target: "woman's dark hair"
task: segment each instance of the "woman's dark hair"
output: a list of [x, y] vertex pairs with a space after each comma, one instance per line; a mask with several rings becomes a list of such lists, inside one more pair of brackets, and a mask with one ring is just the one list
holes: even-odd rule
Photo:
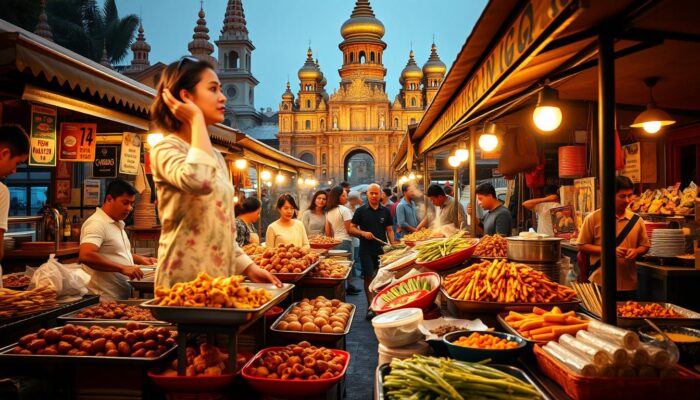
[[330, 190], [326, 205], [326, 211], [330, 211], [342, 204], [340, 202], [340, 198], [345, 190], [343, 186], [335, 186]]
[[179, 130], [182, 124], [172, 113], [162, 97], [163, 89], [168, 88], [173, 96], [178, 100], [182, 101], [179, 93], [183, 89], [189, 92], [194, 92], [195, 86], [200, 82], [202, 73], [207, 69], [214, 69], [213, 65], [209, 62], [186, 56], [179, 60], [168, 65], [163, 72], [160, 80], [157, 86], [157, 93], [150, 111], [151, 120], [157, 127], [169, 132], [175, 132]]
[[237, 216], [243, 215], [254, 212], [261, 208], [261, 201], [254, 197], [248, 197], [241, 202], [237, 204], [234, 209]]
[[287, 201], [294, 209], [298, 211], [299, 209], [294, 198], [291, 194], [287, 193], [285, 193], [280, 196], [277, 201], [276, 205], [277, 209], [281, 209], [284, 205]]
[[[313, 212], [317, 211], [316, 210], [316, 203], [315, 205], [316, 200], [319, 195], [323, 195], [327, 196], [327, 194], [325, 190], [318, 190], [313, 194], [312, 198], [311, 203], [308, 209]], [[323, 208], [325, 209], [321, 211], [325, 211], [326, 207]]]

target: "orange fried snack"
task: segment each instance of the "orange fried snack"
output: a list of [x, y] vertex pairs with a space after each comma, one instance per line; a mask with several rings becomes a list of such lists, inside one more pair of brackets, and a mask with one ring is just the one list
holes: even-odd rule
[[201, 307], [249, 309], [257, 308], [271, 300], [272, 296], [269, 291], [262, 288], [257, 289], [241, 285], [245, 277], [238, 275], [223, 277], [211, 278], [207, 273], [201, 272], [194, 281], [176, 283], [170, 288], [156, 287], [154, 304], [165, 306]]

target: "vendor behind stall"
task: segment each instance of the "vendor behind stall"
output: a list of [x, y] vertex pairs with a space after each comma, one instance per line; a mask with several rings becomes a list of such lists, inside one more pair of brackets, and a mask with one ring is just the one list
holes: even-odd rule
[[403, 197], [397, 206], [396, 210], [397, 228], [396, 238], [400, 238], [408, 234], [416, 231], [419, 223], [417, 215], [416, 205], [413, 199], [415, 190], [415, 187], [411, 184], [404, 184], [401, 189]]
[[[476, 196], [480, 206], [487, 212], [479, 222], [478, 230], [487, 235], [499, 234], [505, 236], [510, 236], [511, 232], [512, 218], [509, 210], [502, 205], [496, 194], [495, 189], [491, 183], [485, 182], [476, 187]], [[471, 214], [471, 206], [468, 206], [468, 213]]]
[[[434, 207], [429, 207], [423, 220], [419, 225], [419, 229], [423, 227], [431, 227], [440, 230], [451, 225], [453, 229], [466, 229], [466, 215], [465, 210], [462, 205], [451, 196], [447, 195], [442, 187], [436, 184], [433, 184], [428, 187], [427, 196]], [[454, 224], [457, 220], [457, 225]]]
[[260, 244], [260, 239], [255, 228], [255, 223], [259, 220], [262, 208], [261, 202], [256, 197], [248, 197], [235, 206], [236, 222], [236, 229], [237, 231], [236, 240], [239, 246], [244, 246], [252, 243], [256, 244]]
[[90, 291], [101, 296], [103, 300], [129, 299], [131, 292], [131, 287], [127, 279], [139, 279], [143, 277], [143, 272], [137, 265], [153, 265], [158, 261], [154, 258], [140, 256], [131, 252], [131, 245], [124, 227], [124, 221], [132, 211], [136, 198], [137, 190], [129, 183], [120, 179], [116, 179], [109, 184], [103, 205], [97, 208], [94, 214], [85, 221], [81, 231], [79, 256], [86, 272], [92, 276], [88, 286]]
[[299, 220], [295, 218], [299, 208], [293, 196], [287, 193], [280, 196], [277, 202], [277, 208], [281, 217], [268, 226], [266, 234], [266, 247], [271, 248], [275, 248], [282, 244], [291, 244], [298, 247], [310, 249], [310, 245], [304, 224]]
[[[28, 157], [29, 149], [29, 139], [26, 133], [21, 127], [14, 125], [6, 125], [0, 127], [0, 178], [3, 179], [8, 176], [15, 173], [17, 165], [26, 161]], [[0, 182], [0, 242], [3, 241], [4, 235], [8, 228], [8, 219], [10, 203], [10, 194], [8, 188], [4, 183]], [[4, 255], [4, 246], [0, 246], [0, 262]], [[0, 288], [2, 288], [2, 281], [0, 278]], [[0, 275], [2, 275], [2, 269], [0, 265]]]
[[536, 213], [537, 219], [537, 233], [554, 236], [551, 218], [550, 209], [563, 206], [559, 202], [559, 198], [556, 186], [549, 185], [544, 188], [544, 197], [540, 198], [534, 198], [523, 202], [523, 207], [524, 207]]
[[[642, 219], [628, 208], [634, 195], [634, 184], [627, 176], [617, 176], [615, 182], [616, 232], [616, 268], [618, 300], [630, 300], [634, 299], [637, 286], [637, 274], [635, 261], [637, 257], [645, 254], [650, 248], [650, 243]], [[602, 217], [600, 208], [587, 216], [584, 221], [578, 239], [579, 251], [589, 254], [590, 259], [589, 280], [598, 285], [602, 285], [602, 272], [600, 268], [601, 240], [601, 223]]]

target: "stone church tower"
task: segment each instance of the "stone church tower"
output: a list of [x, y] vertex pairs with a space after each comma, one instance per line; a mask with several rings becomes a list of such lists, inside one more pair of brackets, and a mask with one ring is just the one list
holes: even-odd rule
[[251, 68], [252, 53], [255, 48], [249, 38], [244, 12], [241, 0], [228, 0], [222, 31], [219, 39], [215, 42], [218, 48], [218, 68], [217, 72], [222, 85], [223, 92], [227, 98], [225, 124], [243, 130], [261, 124], [262, 117], [256, 110], [254, 104], [254, 88], [260, 82], [253, 76]]

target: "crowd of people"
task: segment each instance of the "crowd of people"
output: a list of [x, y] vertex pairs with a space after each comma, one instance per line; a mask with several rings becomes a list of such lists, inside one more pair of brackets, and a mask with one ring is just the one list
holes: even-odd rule
[[[158, 264], [155, 279], [156, 286], [169, 287], [176, 283], [194, 280], [199, 272], [205, 272], [214, 277], [245, 273], [251, 281], [281, 284], [275, 276], [258, 266], [240, 248], [250, 243], [260, 243], [263, 232], [257, 232], [256, 224], [261, 214], [261, 202], [254, 197], [244, 198], [233, 208], [235, 192], [230, 180], [225, 159], [211, 144], [206, 126], [223, 121], [225, 100], [219, 80], [210, 63], [191, 57], [186, 57], [167, 66], [163, 72], [151, 113], [154, 125], [170, 133], [151, 149], [152, 170], [158, 198], [158, 211], [162, 225], [157, 259], [133, 254], [123, 221], [132, 212], [137, 190], [128, 182], [118, 179], [108, 185], [104, 202], [83, 225], [80, 240], [80, 259], [92, 277], [91, 290], [109, 299], [125, 299], [131, 295], [127, 279], [139, 279], [143, 273], [137, 266]], [[337, 186], [315, 192], [308, 209], [300, 212], [295, 197], [287, 193], [280, 196], [275, 204], [280, 216], [264, 232], [266, 247], [288, 244], [309, 248], [309, 235], [323, 235], [335, 238], [341, 243], [336, 248], [350, 252], [353, 262], [353, 276], [362, 276], [368, 304], [372, 301], [369, 285], [377, 271], [383, 246], [395, 243], [408, 234], [429, 226], [443, 231], [467, 228], [468, 219], [465, 207], [452, 196], [452, 186], [432, 184], [426, 190], [427, 203], [415, 183], [407, 183], [393, 189], [370, 183], [365, 192], [354, 191], [346, 181]], [[648, 251], [650, 245], [641, 219], [628, 209], [635, 188], [629, 178], [620, 175], [616, 181], [617, 273], [618, 290], [630, 292], [636, 288], [635, 259]], [[476, 231], [486, 235], [512, 235], [512, 216], [497, 197], [493, 185], [485, 181], [476, 187], [476, 198], [485, 215], [476, 222]], [[601, 212], [597, 210], [586, 217], [578, 237], [581, 263], [593, 282], [600, 284], [599, 260], [601, 249]], [[5, 176], [14, 172], [17, 165], [27, 159], [29, 143], [26, 133], [20, 127], [0, 127], [0, 175]], [[539, 233], [552, 234], [550, 209], [560, 206], [556, 188], [547, 188], [543, 197], [525, 201], [522, 205], [536, 213]], [[6, 233], [9, 198], [8, 188], [0, 183], [0, 238]], [[363, 290], [348, 284], [347, 294], [358, 294]]]

